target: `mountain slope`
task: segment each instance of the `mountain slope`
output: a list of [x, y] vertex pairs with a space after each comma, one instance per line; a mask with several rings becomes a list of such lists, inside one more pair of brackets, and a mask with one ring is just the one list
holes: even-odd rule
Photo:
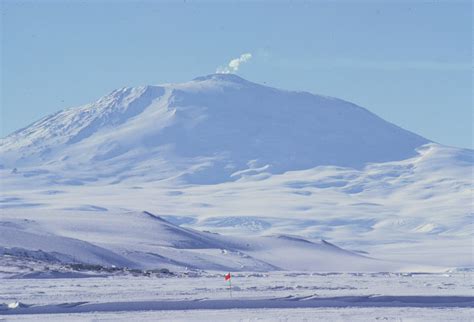
[[[232, 237], [180, 227], [148, 212], [115, 214], [113, 220], [108, 220], [109, 214], [97, 215], [90, 221], [85, 219], [91, 216], [72, 217], [65, 223], [44, 221], [41, 226], [35, 221], [26, 222], [12, 218], [0, 222], [0, 254], [8, 254], [16, 258], [37, 259], [54, 263], [80, 263], [110, 266], [151, 269], [165, 267], [173, 270], [186, 268], [211, 270], [238, 271], [307, 270], [334, 271], [396, 271], [412, 269], [417, 266], [393, 262], [385, 262], [342, 249], [325, 241], [312, 241], [285, 235], [258, 237]], [[91, 221], [101, 225], [90, 225]], [[126, 226], [126, 231], [121, 230]]]

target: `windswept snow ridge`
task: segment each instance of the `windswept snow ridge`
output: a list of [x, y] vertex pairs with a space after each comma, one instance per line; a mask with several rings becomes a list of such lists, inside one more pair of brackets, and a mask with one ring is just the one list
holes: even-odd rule
[[64, 303], [57, 305], [35, 306], [23, 306], [15, 309], [5, 310], [0, 310], [0, 314], [10, 315], [11, 314], [41, 314], [64, 313], [108, 312], [125, 311], [170, 310], [197, 310], [210, 309], [214, 310], [231, 309], [239, 309], [262, 308], [270, 309], [281, 308], [307, 308], [330, 307], [360, 307], [364, 308], [371, 307], [443, 307], [474, 308], [474, 297], [464, 296], [443, 297], [441, 296], [364, 296], [356, 297], [352, 296], [329, 298], [319, 298], [315, 296], [300, 298], [296, 297], [286, 298], [254, 299], [242, 299], [204, 300], [178, 301], [130, 302], [88, 303], [81, 302], [75, 303]]

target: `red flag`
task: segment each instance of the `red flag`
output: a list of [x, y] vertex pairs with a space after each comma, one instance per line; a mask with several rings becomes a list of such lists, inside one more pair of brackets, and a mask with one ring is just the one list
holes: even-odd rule
[[225, 281], [227, 281], [231, 279], [231, 274], [229, 273], [228, 272], [225, 276]]

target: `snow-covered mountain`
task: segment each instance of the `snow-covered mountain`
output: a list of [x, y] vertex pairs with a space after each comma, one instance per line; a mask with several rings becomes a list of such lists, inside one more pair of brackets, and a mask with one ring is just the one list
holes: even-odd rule
[[2, 140], [0, 150], [4, 166], [10, 167], [57, 165], [61, 168], [108, 167], [115, 165], [116, 171], [105, 174], [115, 177], [148, 165], [152, 159], [157, 166], [154, 170], [161, 172], [166, 168], [192, 182], [205, 183], [235, 180], [248, 172], [264, 171], [275, 174], [327, 165], [361, 168], [368, 163], [401, 160], [416, 155], [415, 149], [429, 141], [383, 120], [366, 110], [351, 103], [334, 98], [319, 96], [304, 92], [285, 91], [252, 83], [232, 74], [215, 74], [201, 77], [187, 83], [119, 89], [91, 104], [62, 111], [44, 118]]
[[[0, 238], [0, 250], [21, 254], [68, 260], [67, 252], [75, 253], [74, 258], [95, 263], [148, 267], [158, 266], [166, 262], [187, 267], [266, 270], [274, 267], [286, 269], [351, 269], [343, 265], [348, 259], [337, 252], [331, 265], [324, 266], [316, 259], [326, 256], [318, 251], [329, 246], [316, 240], [326, 239], [346, 249], [355, 270], [388, 269], [359, 254], [385, 259], [444, 266], [473, 266], [472, 237], [473, 228], [472, 191], [473, 151], [439, 145], [385, 121], [363, 108], [342, 100], [307, 93], [281, 90], [253, 83], [231, 74], [213, 74], [184, 83], [119, 89], [91, 104], [64, 110], [44, 118], [0, 141], [0, 228], [3, 236], [24, 236], [24, 238]], [[255, 248], [249, 249], [242, 244], [249, 234], [256, 235]], [[143, 210], [159, 215], [167, 221], [141, 215]], [[226, 236], [203, 233], [206, 229]], [[293, 256], [290, 264], [286, 261], [286, 253]], [[402, 269], [403, 265], [393, 264], [392, 269]]]

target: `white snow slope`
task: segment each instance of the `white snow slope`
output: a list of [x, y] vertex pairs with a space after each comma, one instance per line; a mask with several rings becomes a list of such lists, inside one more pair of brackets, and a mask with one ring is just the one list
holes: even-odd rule
[[[362, 108], [342, 100], [300, 92], [284, 91], [252, 83], [232, 74], [213, 74], [184, 83], [119, 89], [91, 104], [58, 112], [0, 140], [0, 253], [58, 262], [78, 262], [143, 268], [180, 267], [215, 270], [308, 270], [339, 271], [423, 270], [439, 267], [472, 267], [474, 263], [472, 246], [473, 228], [472, 188], [473, 151], [439, 145], [387, 122]], [[343, 250], [321, 239], [349, 249]]]

